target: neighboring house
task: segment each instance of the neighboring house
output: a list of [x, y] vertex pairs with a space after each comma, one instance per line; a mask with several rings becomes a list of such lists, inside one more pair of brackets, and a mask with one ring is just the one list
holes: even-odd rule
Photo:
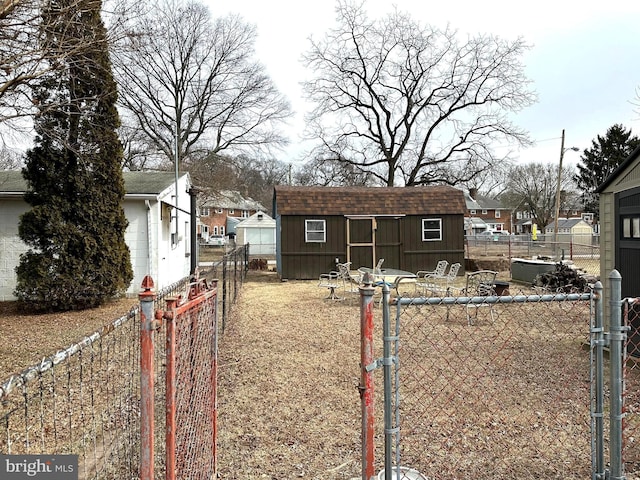
[[[188, 275], [195, 264], [197, 254], [194, 250], [193, 233], [191, 227], [191, 204], [191, 182], [188, 173], [178, 179], [177, 209], [175, 208], [176, 194], [175, 174], [166, 172], [123, 172], [126, 193], [123, 203], [124, 211], [129, 224], [125, 232], [125, 241], [130, 250], [134, 277], [126, 293], [135, 296], [139, 291], [143, 279], [148, 273], [153, 277], [156, 289], [165, 287]], [[16, 283], [15, 267], [19, 264], [19, 256], [28, 249], [18, 236], [19, 217], [31, 207], [23, 199], [27, 184], [19, 171], [0, 171], [0, 300], [15, 300], [13, 293]]]
[[600, 234], [600, 269], [602, 282], [605, 286], [605, 296], [608, 292], [607, 277], [615, 269], [622, 275], [622, 297], [640, 297], [640, 291], [640, 218], [640, 147], [637, 147], [631, 154], [596, 190], [599, 195], [600, 210], [599, 214]]
[[276, 223], [274, 219], [262, 211], [259, 211], [236, 225], [236, 245], [242, 245], [249, 244], [249, 254], [252, 256], [261, 255], [274, 257], [276, 253]]
[[512, 232], [511, 217], [511, 210], [503, 206], [501, 202], [492, 198], [478, 195], [477, 189], [471, 188], [465, 195], [465, 204], [466, 208], [465, 215], [465, 234], [470, 235], [474, 235], [487, 230]]
[[439, 260], [464, 264], [464, 225], [465, 203], [462, 191], [449, 186], [417, 187], [308, 187], [278, 186], [274, 188], [273, 209], [276, 222], [276, 260], [278, 273], [282, 279], [317, 279], [320, 274], [336, 269], [336, 263], [351, 262], [351, 268], [373, 267], [380, 259], [384, 259], [383, 267], [415, 272], [419, 270], [433, 270]]
[[[558, 242], [567, 242], [578, 243], [586, 245], [592, 245], [593, 229], [591, 225], [583, 220], [582, 218], [577, 217], [575, 218], [560, 218], [558, 221]], [[545, 227], [545, 234], [555, 234], [555, 220]]]
[[238, 191], [221, 191], [214, 195], [210, 195], [202, 199], [199, 203], [199, 216], [198, 235], [201, 241], [205, 243], [210, 235], [234, 235], [236, 226], [241, 221], [248, 218], [257, 212], [267, 210], [260, 203], [248, 197], [242, 196]]

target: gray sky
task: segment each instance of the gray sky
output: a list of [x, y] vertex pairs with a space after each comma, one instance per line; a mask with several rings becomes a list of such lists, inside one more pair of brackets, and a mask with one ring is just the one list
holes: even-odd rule
[[[491, 33], [511, 40], [521, 35], [532, 47], [523, 59], [527, 74], [539, 98], [538, 103], [517, 115], [514, 120], [520, 126], [528, 130], [536, 146], [516, 153], [521, 162], [540, 161], [559, 161], [561, 132], [565, 130], [565, 147], [590, 148], [592, 140], [617, 122], [632, 130], [633, 134], [640, 136], [640, 107], [633, 106], [640, 81], [640, 36], [637, 32], [637, 23], [640, 18], [640, 2], [631, 0], [595, 1], [540, 0], [526, 3], [500, 0], [453, 0], [441, 2], [418, 0], [367, 0], [366, 8], [371, 18], [390, 12], [395, 4], [399, 10], [408, 12], [421, 22], [443, 27], [449, 24], [462, 34]], [[257, 55], [280, 90], [287, 95], [297, 113], [291, 131], [293, 144], [280, 159], [295, 162], [303, 147], [297, 141], [306, 107], [302, 102], [299, 83], [304, 78], [305, 72], [299, 61], [302, 53], [308, 49], [308, 36], [319, 37], [335, 24], [335, 3], [331, 0], [309, 2], [298, 0], [207, 0], [214, 18], [234, 11], [258, 27]], [[579, 157], [578, 153], [566, 152], [565, 163], [576, 163]]]

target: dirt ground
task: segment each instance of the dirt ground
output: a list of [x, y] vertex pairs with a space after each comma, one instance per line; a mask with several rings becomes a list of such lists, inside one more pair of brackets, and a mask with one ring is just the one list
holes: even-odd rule
[[40, 361], [42, 358], [50, 356], [87, 336], [106, 324], [126, 314], [132, 306], [137, 304], [137, 299], [122, 298], [108, 303], [99, 308], [82, 311], [32, 315], [25, 315], [17, 311], [15, 302], [0, 302], [0, 383], [13, 374], [18, 373]]
[[[280, 282], [274, 273], [252, 274], [243, 288], [236, 314], [228, 321], [226, 330], [220, 340], [219, 399], [219, 472], [222, 479], [286, 479], [295, 478], [340, 479], [360, 477], [360, 400], [357, 388], [359, 381], [359, 318], [357, 300], [335, 301], [322, 299], [328, 292], [318, 288], [310, 289], [310, 282], [299, 281]], [[265, 289], [264, 281], [272, 283], [274, 288]]]

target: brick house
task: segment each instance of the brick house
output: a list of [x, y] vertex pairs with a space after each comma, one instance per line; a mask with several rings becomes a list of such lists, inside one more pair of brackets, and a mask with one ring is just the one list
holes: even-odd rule
[[241, 221], [248, 218], [252, 215], [259, 211], [266, 211], [265, 207], [258, 202], [249, 197], [243, 196], [240, 192], [236, 191], [224, 190], [203, 198], [199, 203], [198, 210], [199, 215], [198, 230], [198, 236], [201, 242], [206, 242], [211, 235], [216, 235], [235, 236], [235, 226]]
[[489, 197], [478, 195], [477, 189], [471, 188], [465, 195], [466, 212], [465, 213], [465, 234], [470, 235], [474, 235], [487, 230], [513, 232], [511, 214], [511, 209], [504, 207], [501, 202]]

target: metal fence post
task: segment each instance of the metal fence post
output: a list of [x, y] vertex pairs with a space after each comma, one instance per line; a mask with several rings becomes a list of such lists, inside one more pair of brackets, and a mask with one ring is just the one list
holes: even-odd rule
[[383, 283], [382, 291], [383, 295], [383, 357], [382, 361], [384, 376], [384, 430], [385, 434], [384, 441], [384, 462], [385, 480], [392, 480], [393, 454], [393, 445], [394, 436], [397, 432], [393, 425], [392, 384], [392, 367], [395, 362], [396, 358], [392, 353], [392, 342], [397, 341], [397, 336], [391, 334], [390, 317], [390, 290], [387, 283]]
[[604, 480], [606, 475], [605, 471], [604, 454], [604, 349], [605, 345], [603, 320], [604, 316], [603, 297], [603, 285], [599, 280], [594, 287], [594, 323], [592, 326], [592, 364], [593, 368], [591, 386], [592, 384], [592, 456], [592, 476], [593, 480]]
[[373, 297], [375, 290], [372, 284], [372, 277], [367, 273], [363, 280], [364, 285], [360, 287], [360, 311], [361, 329], [360, 333], [361, 343], [361, 379], [359, 387], [361, 402], [362, 430], [362, 480], [371, 480], [374, 476], [374, 386], [373, 371], [375, 367], [373, 352], [373, 312], [374, 304]]
[[625, 478], [623, 474], [622, 447], [622, 425], [623, 413], [622, 409], [623, 355], [623, 347], [625, 343], [626, 332], [621, 320], [621, 275], [616, 269], [609, 274], [610, 296], [610, 422], [610, 480], [620, 480]]
[[140, 404], [140, 433], [141, 441], [139, 480], [154, 480], [154, 474], [154, 345], [154, 327], [155, 323], [153, 307], [156, 296], [153, 291], [154, 283], [151, 277], [147, 275], [143, 280], [139, 297], [141, 314], [140, 337], [140, 393], [141, 397]]

